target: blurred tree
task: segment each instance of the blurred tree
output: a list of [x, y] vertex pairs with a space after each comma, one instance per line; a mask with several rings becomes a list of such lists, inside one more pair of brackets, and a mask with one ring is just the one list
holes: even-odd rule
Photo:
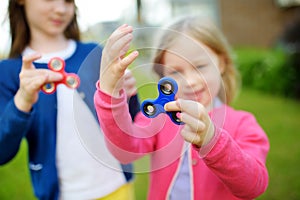
[[136, 2], [137, 8], [136, 6], [137, 10], [137, 21], [140, 25], [142, 22], [142, 12], [141, 14], [142, 10], [142, 4], [141, 0], [136, 0]]
[[294, 20], [291, 21], [286, 27], [279, 41], [280, 46], [281, 46], [288, 55], [289, 57], [288, 63], [287, 63], [286, 67], [288, 67], [291, 69], [286, 69], [292, 71], [293, 77], [290, 84], [290, 88], [289, 88], [293, 93], [296, 98], [300, 99], [300, 34], [299, 36], [300, 30], [300, 13], [299, 13]]

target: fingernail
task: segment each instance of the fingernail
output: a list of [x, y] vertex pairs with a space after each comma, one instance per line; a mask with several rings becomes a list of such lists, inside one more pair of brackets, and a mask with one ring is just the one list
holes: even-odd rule
[[181, 112], [177, 112], [176, 115], [177, 118], [181, 120]]

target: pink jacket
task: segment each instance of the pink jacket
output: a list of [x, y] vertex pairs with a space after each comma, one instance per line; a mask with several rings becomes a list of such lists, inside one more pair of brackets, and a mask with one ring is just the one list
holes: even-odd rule
[[251, 114], [243, 111], [237, 111], [225, 105], [211, 112], [210, 115], [215, 125], [215, 136], [212, 142], [206, 146], [198, 149], [186, 144], [180, 134], [181, 126], [173, 124], [167, 115], [163, 114], [154, 119], [149, 119], [139, 113], [135, 119], [135, 123], [132, 123], [129, 113], [124, 92], [121, 98], [114, 98], [102, 92], [98, 88], [94, 98], [96, 108], [100, 123], [106, 137], [106, 142], [109, 149], [115, 157], [123, 163], [128, 163], [142, 157], [147, 154], [150, 154], [151, 164], [150, 182], [148, 196], [148, 200], [154, 200], [167, 199], [179, 170], [183, 152], [188, 150], [188, 155], [190, 170], [191, 195], [195, 200], [202, 199], [206, 200], [213, 199], [252, 199], [257, 197], [266, 190], [268, 183], [268, 173], [265, 165], [266, 161], [266, 157], [269, 150], [269, 144], [267, 136]]

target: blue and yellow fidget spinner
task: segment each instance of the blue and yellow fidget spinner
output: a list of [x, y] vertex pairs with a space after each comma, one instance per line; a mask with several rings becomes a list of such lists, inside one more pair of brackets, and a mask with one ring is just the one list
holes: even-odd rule
[[53, 57], [48, 63], [48, 68], [53, 71], [61, 73], [63, 75], [63, 79], [61, 81], [48, 83], [42, 86], [41, 90], [45, 93], [47, 94], [51, 94], [55, 92], [58, 84], [64, 84], [68, 87], [72, 89], [78, 88], [80, 84], [80, 79], [77, 74], [71, 73], [67, 73], [65, 70], [65, 66], [66, 64], [64, 60], [58, 57]]
[[161, 113], [166, 113], [175, 124], [180, 125], [184, 123], [177, 117], [177, 114], [181, 112], [180, 111], [176, 111], [168, 112], [164, 110], [164, 105], [169, 102], [175, 100], [175, 96], [178, 90], [178, 88], [177, 84], [175, 80], [169, 77], [165, 77], [161, 79], [160, 79], [158, 83], [158, 88], [159, 94], [158, 98], [154, 100], [148, 99], [142, 102], [141, 106], [141, 110], [144, 115], [149, 118], [154, 118], [160, 114]]

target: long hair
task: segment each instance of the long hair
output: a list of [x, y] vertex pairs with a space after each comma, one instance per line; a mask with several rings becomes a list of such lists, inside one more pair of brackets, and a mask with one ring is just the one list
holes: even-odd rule
[[225, 69], [222, 74], [222, 78], [224, 85], [224, 90], [220, 90], [218, 96], [224, 103], [229, 104], [234, 99], [238, 86], [239, 74], [235, 68], [231, 54], [231, 49], [225, 37], [222, 33], [213, 23], [209, 22], [198, 16], [189, 16], [178, 19], [166, 26], [166, 31], [163, 31], [158, 40], [158, 44], [153, 58], [154, 62], [153, 70], [161, 77], [163, 76], [163, 68], [161, 65], [161, 61], [164, 54], [176, 40], [179, 35], [178, 33], [185, 34], [200, 42], [204, 44], [217, 54], [223, 58], [225, 63]]
[[[9, 57], [12, 58], [19, 56], [23, 51], [28, 44], [29, 44], [31, 37], [30, 31], [26, 17], [25, 10], [23, 5], [19, 3], [19, 0], [9, 0], [8, 13], [10, 27], [11, 41], [11, 46], [9, 54]], [[69, 39], [73, 39], [79, 41], [80, 39], [80, 32], [77, 20], [77, 16], [76, 11], [77, 9], [75, 5], [75, 11], [73, 19], [64, 32], [65, 37]], [[69, 1], [74, 3], [74, 0], [69, 0]]]

